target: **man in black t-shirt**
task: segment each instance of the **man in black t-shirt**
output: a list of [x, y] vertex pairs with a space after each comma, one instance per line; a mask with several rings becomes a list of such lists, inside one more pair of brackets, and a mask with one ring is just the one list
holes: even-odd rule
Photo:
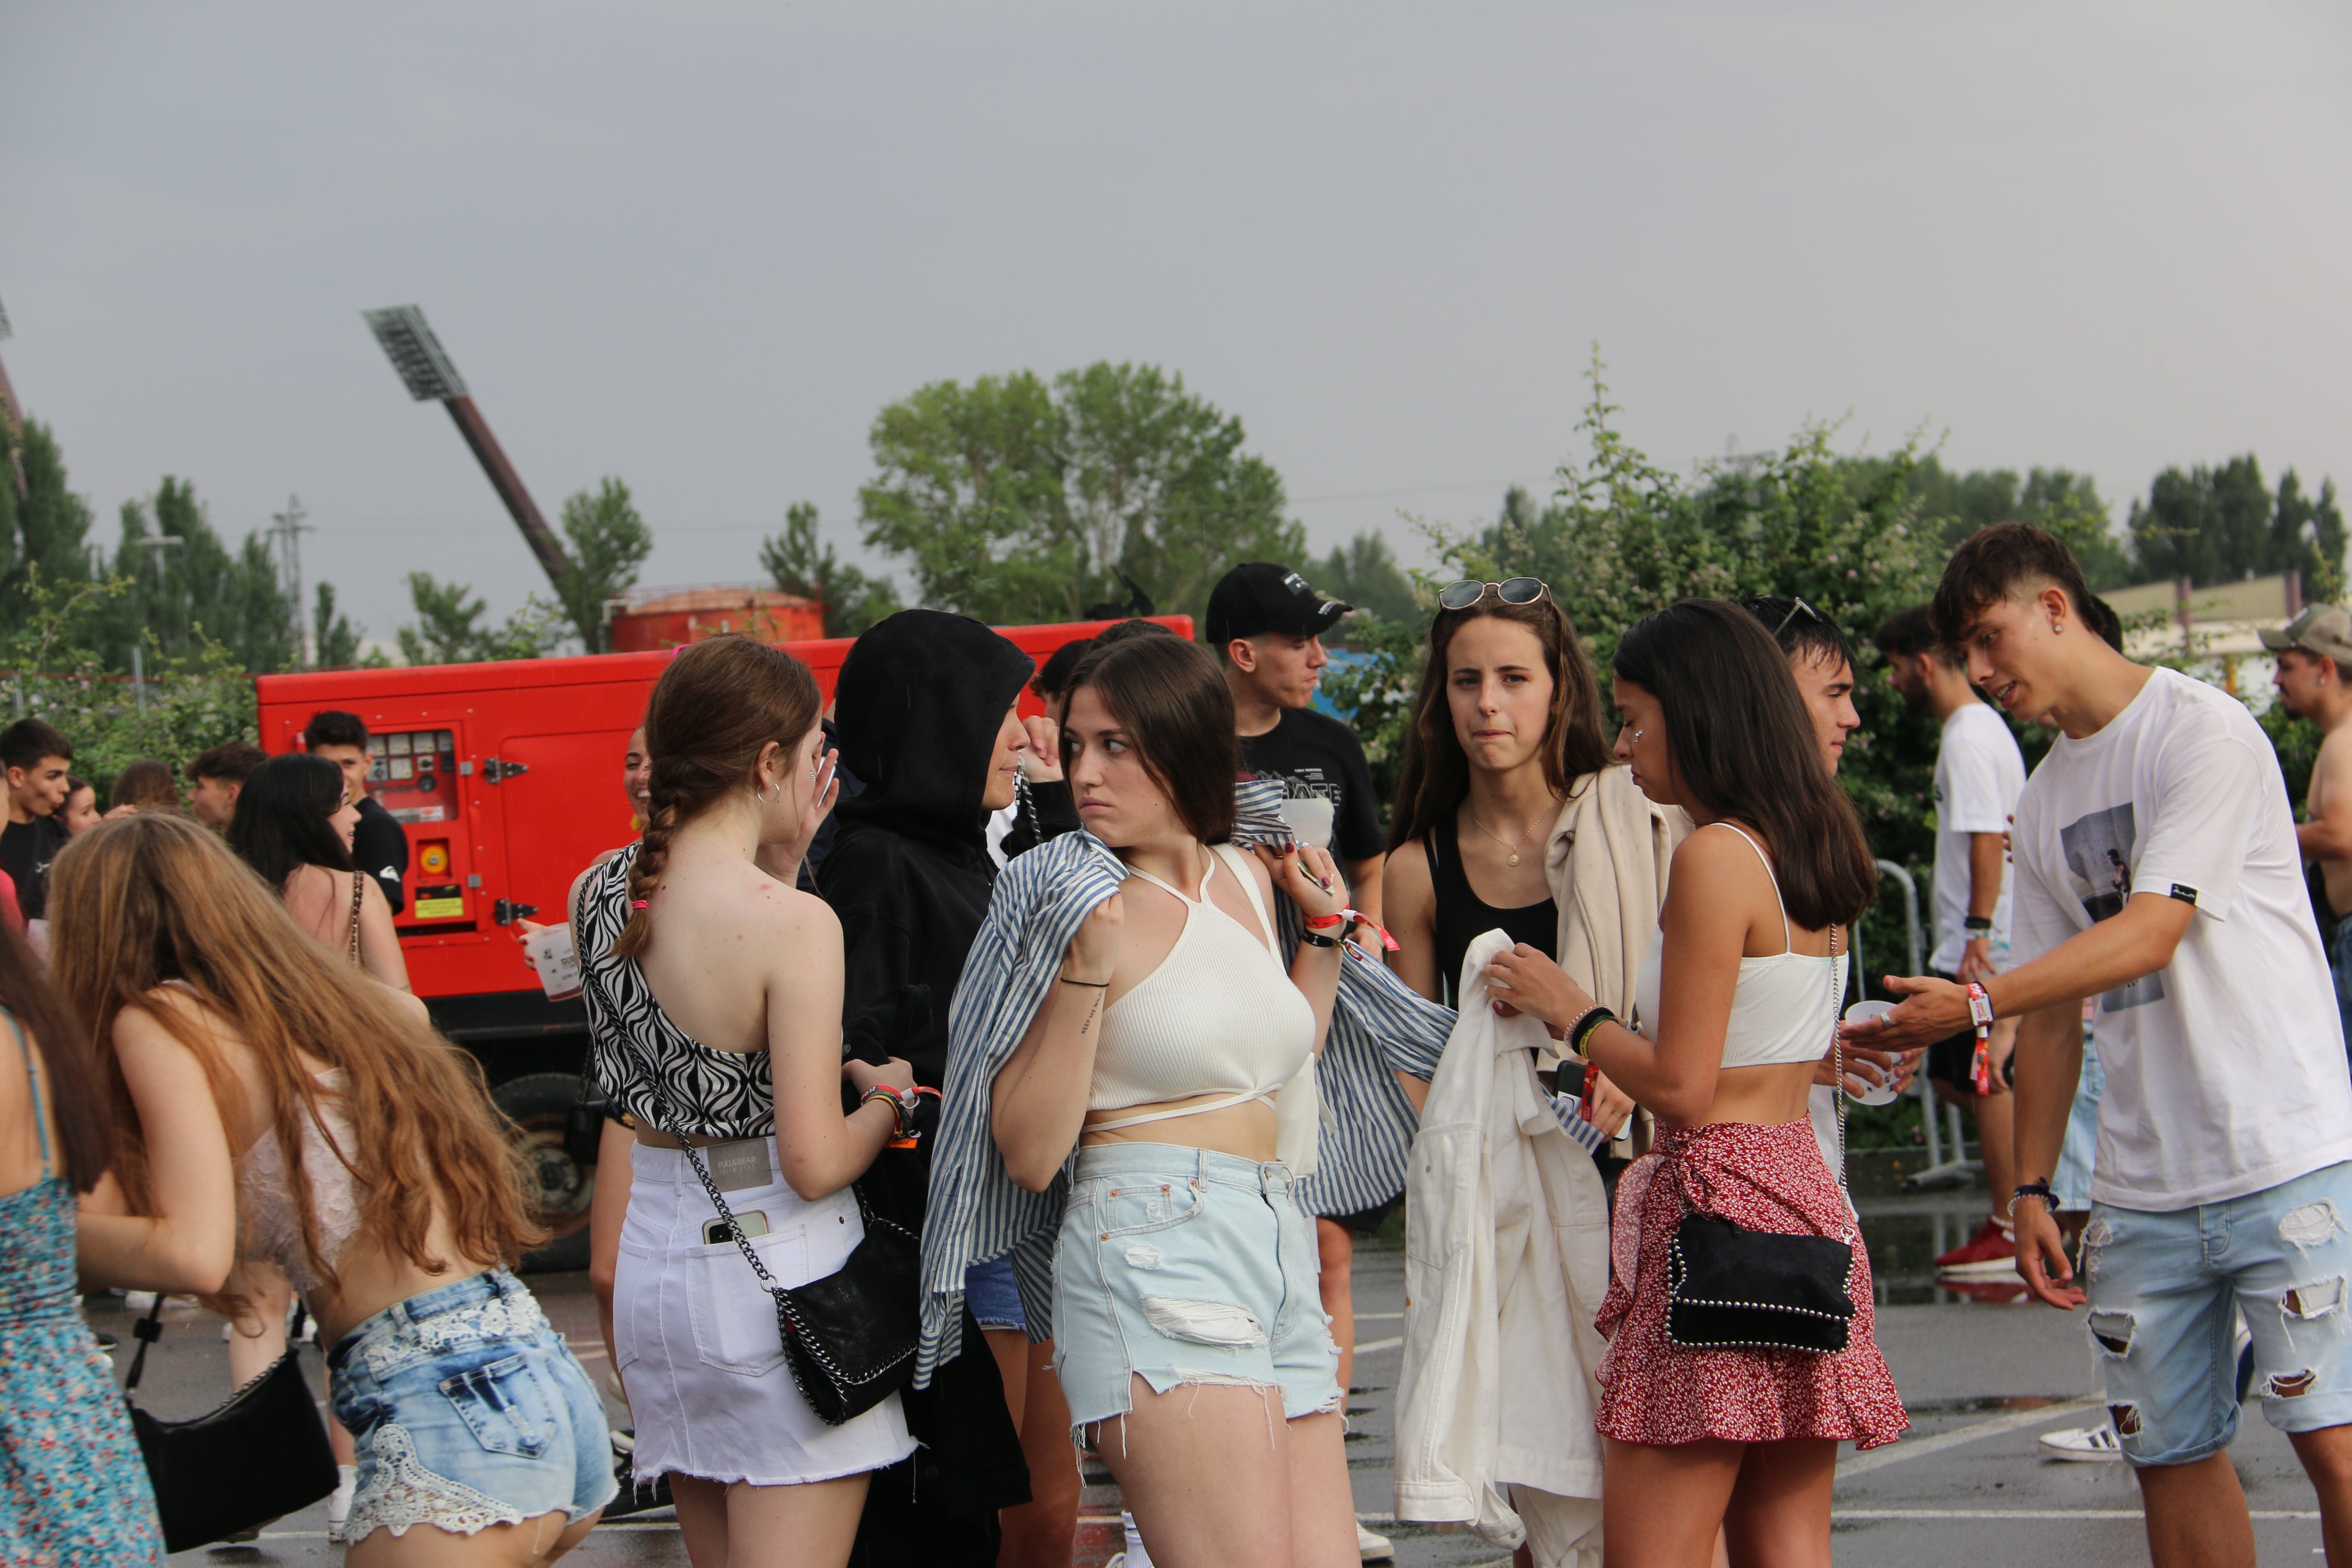
[[45, 919], [47, 878], [49, 866], [68, 838], [61, 812], [70, 789], [71, 746], [62, 733], [42, 720], [26, 717], [0, 731], [0, 763], [5, 770], [7, 823], [0, 831], [0, 868], [14, 880], [19, 910], [27, 921]]
[[1322, 669], [1330, 661], [1319, 637], [1353, 607], [1318, 595], [1297, 572], [1277, 564], [1248, 562], [1229, 571], [1211, 593], [1206, 619], [1210, 646], [1219, 658], [1234, 698], [1244, 771], [1284, 786], [1285, 816], [1300, 839], [1326, 847], [1342, 863], [1354, 905], [1378, 921], [1385, 842], [1380, 810], [1362, 745], [1346, 723], [1309, 709]]
[[360, 812], [353, 840], [354, 865], [373, 877], [381, 887], [395, 917], [404, 910], [404, 876], [409, 865], [409, 841], [400, 824], [366, 792], [365, 780], [372, 765], [367, 728], [356, 714], [328, 710], [314, 714], [304, 727], [303, 742], [308, 752], [336, 763], [344, 773], [347, 795]]

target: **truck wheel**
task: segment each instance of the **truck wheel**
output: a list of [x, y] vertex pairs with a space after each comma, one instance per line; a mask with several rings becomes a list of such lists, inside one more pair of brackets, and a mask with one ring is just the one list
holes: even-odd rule
[[594, 1168], [577, 1165], [563, 1149], [567, 1116], [579, 1097], [580, 1079], [574, 1073], [543, 1072], [520, 1076], [495, 1086], [490, 1093], [495, 1105], [515, 1123], [531, 1175], [535, 1217], [555, 1233], [548, 1244], [524, 1256], [521, 1266], [523, 1272], [550, 1272], [585, 1269], [589, 1259], [588, 1219], [594, 1182]]

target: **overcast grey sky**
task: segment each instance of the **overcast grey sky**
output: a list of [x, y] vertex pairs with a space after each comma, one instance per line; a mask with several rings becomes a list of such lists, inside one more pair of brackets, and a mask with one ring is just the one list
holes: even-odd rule
[[0, 0], [0, 293], [18, 334], [0, 350], [30, 411], [51, 424], [110, 544], [119, 503], [185, 474], [234, 539], [299, 492], [318, 527], [304, 553], [379, 638], [407, 616], [404, 573], [467, 576], [503, 612], [544, 582], [445, 414], [408, 401], [358, 317], [367, 306], [420, 302], [545, 511], [606, 472], [625, 477], [658, 536], [646, 582], [746, 581], [789, 501], [818, 501], [829, 535], [853, 548], [867, 426], [881, 404], [933, 379], [1124, 358], [1161, 363], [1231, 413], [1281, 473], [1318, 551], [1368, 527], [1412, 550], [1400, 510], [1468, 521], [1571, 451], [1587, 344], [1600, 340], [1634, 441], [1670, 462], [1780, 441], [1807, 417], [1843, 418], [1842, 445], [1882, 448], [1924, 425], [1956, 465], [2089, 469], [2118, 509], [2160, 468], [2242, 452], [2352, 482], [2344, 374], [2352, 342], [2352, 13], [2339, 4], [1307, 4], [1234, 5], [770, 4], [51, 5]]

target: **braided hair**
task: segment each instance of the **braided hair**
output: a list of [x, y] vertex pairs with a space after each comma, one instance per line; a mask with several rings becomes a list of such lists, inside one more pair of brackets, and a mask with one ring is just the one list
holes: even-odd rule
[[680, 828], [737, 790], [752, 788], [752, 773], [766, 745], [775, 742], [789, 751], [817, 724], [823, 700], [809, 668], [790, 655], [744, 636], [725, 634], [688, 646], [674, 658], [652, 693], [644, 725], [650, 763], [649, 819], [628, 878], [631, 915], [613, 950], [618, 957], [636, 957], [652, 939], [648, 903], [664, 873], [671, 837]]

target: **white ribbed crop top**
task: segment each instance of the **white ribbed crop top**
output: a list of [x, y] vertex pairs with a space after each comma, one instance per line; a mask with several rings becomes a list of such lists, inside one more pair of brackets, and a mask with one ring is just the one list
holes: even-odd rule
[[[1725, 1068], [1820, 1060], [1831, 1048], [1830, 1032], [1844, 989], [1846, 958], [1794, 953], [1783, 900], [1784, 952], [1760, 957], [1743, 957], [1727, 1027], [1721, 1066]], [[1660, 1007], [1663, 942], [1653, 941], [1636, 984], [1636, 1002], [1644, 1035], [1654, 1040]], [[1718, 823], [1744, 838], [1762, 860], [1780, 900], [1778, 883], [1769, 860], [1754, 839], [1729, 823]]]
[[1164, 881], [1137, 868], [1130, 873], [1169, 892], [1185, 905], [1185, 923], [1174, 945], [1153, 971], [1106, 1010], [1091, 1079], [1088, 1110], [1115, 1110], [1209, 1095], [1223, 1097], [1201, 1105], [1087, 1125], [1087, 1131], [1097, 1131], [1214, 1110], [1258, 1100], [1273, 1105], [1275, 1093], [1297, 1076], [1314, 1052], [1314, 1009], [1284, 971], [1269, 936], [1262, 941], [1210, 900], [1209, 883], [1221, 861], [1237, 881], [1269, 934], [1274, 926], [1253, 877], [1230, 846], [1215, 846], [1197, 899], [1188, 898]]

